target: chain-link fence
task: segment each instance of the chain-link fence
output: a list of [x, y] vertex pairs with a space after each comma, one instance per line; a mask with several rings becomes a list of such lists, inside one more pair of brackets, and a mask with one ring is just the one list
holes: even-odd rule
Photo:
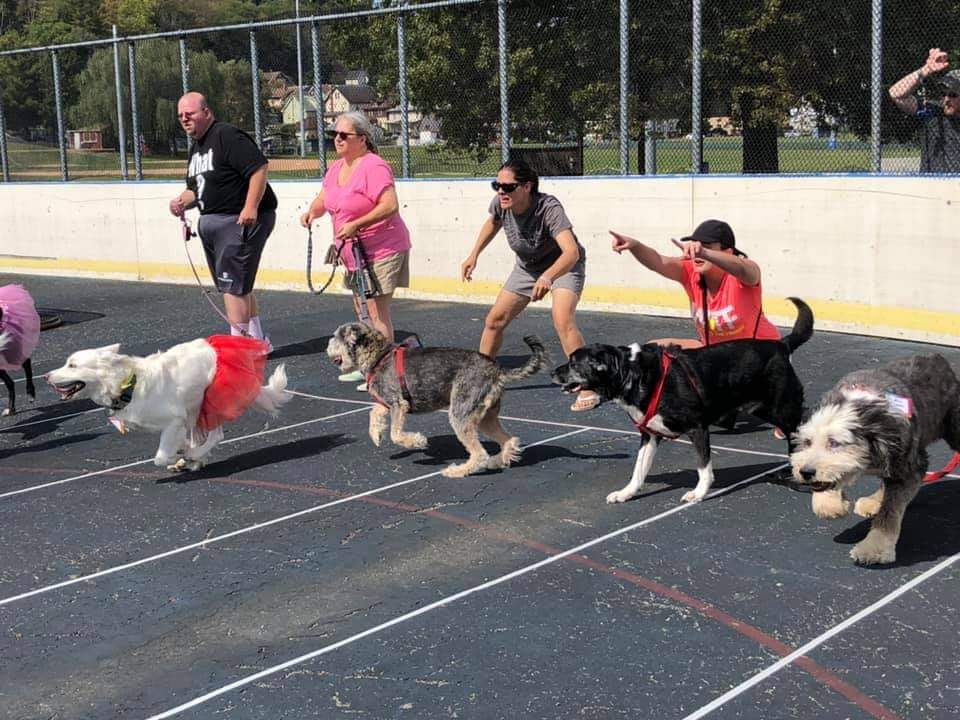
[[380, 151], [401, 177], [489, 177], [509, 155], [526, 157], [543, 175], [734, 173], [869, 173], [960, 172], [960, 113], [942, 85], [948, 63], [910, 78], [926, 61], [930, 47], [943, 48], [947, 63], [960, 36], [960, 4], [946, 0], [851, 0], [826, 7], [820, 0], [652, 0], [448, 0], [414, 5], [401, 1], [342, 0], [301, 14], [299, 2], [291, 2], [286, 16], [269, 21], [0, 51], [0, 156], [4, 180], [155, 179], [182, 176], [188, 141], [176, 120], [176, 100], [188, 87], [205, 93], [219, 118], [249, 131], [270, 159], [272, 178], [317, 177], [335, 157], [325, 131], [344, 110], [364, 111], [378, 131]]

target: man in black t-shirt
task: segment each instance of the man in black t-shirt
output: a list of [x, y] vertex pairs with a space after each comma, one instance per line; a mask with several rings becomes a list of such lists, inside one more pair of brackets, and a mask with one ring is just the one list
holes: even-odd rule
[[232, 334], [245, 334], [265, 340], [253, 289], [263, 247], [275, 224], [276, 196], [267, 181], [267, 160], [251, 137], [236, 127], [216, 120], [203, 95], [190, 91], [178, 101], [178, 119], [185, 132], [194, 140], [189, 155], [185, 190], [169, 202], [171, 214], [180, 217], [189, 208], [198, 207], [201, 215], [198, 230], [211, 274], [218, 290], [224, 294], [224, 302]]
[[922, 124], [921, 155], [920, 173], [960, 173], [960, 71], [954, 69], [936, 80], [937, 89], [943, 94], [939, 102], [920, 101], [914, 93], [927, 78], [942, 73], [949, 68], [948, 54], [938, 48], [931, 48], [923, 66], [900, 79], [889, 90], [890, 97], [902, 112], [915, 116]]

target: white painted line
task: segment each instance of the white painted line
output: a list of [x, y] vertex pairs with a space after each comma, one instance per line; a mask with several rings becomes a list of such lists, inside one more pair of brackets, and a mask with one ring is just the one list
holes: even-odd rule
[[[664, 512], [599, 537], [494, 579], [441, 599], [334, 643], [248, 676], [149, 718], [146, 720], [160, 720], [171, 717], [236, 689], [250, 684], [281, 671], [323, 655], [394, 626], [479, 592], [499, 585], [547, 566], [592, 547], [692, 507], [692, 504], [682, 504]], [[785, 464], [773, 468], [708, 494], [706, 499], [724, 494], [742, 485], [783, 468]]]
[[86, 411], [82, 411], [74, 413], [37, 420], [14, 425], [7, 427], [0, 428], [0, 432], [6, 433], [35, 425], [49, 423], [91, 413], [102, 412], [106, 409], [98, 407]]
[[924, 572], [897, 589], [833, 627], [775, 663], [684, 718], [683, 720], [696, 720], [703, 717], [794, 662], [822, 644], [883, 607], [950, 566], [960, 558], [959, 552]]
[[[195, 549], [284, 522], [328, 508], [380, 493], [442, 474], [442, 470], [436, 471], [315, 506], [217, 536], [176, 548], [128, 563], [32, 590], [13, 596], [0, 599], [0, 607], [27, 598], [79, 583], [89, 581]], [[583, 430], [576, 430], [525, 445], [523, 449], [540, 445], [584, 432]]]
[[[42, 489], [96, 476], [107, 474], [137, 466], [152, 463], [152, 459], [147, 459], [90, 472], [60, 480], [32, 486], [0, 494], [0, 499], [32, 492]], [[280, 432], [315, 423], [329, 420], [360, 412], [367, 408], [357, 408], [351, 410], [289, 425], [273, 428], [242, 436], [225, 440], [219, 444], [225, 445], [248, 439]]]

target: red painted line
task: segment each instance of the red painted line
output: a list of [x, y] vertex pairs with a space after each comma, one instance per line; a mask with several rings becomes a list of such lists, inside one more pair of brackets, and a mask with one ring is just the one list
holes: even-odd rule
[[[715, 607], [683, 592], [642, 576], [610, 566], [580, 554], [573, 554], [564, 559], [612, 576], [688, 607], [784, 657], [794, 652], [795, 648]], [[559, 554], [561, 550], [539, 542], [497, 530], [474, 521], [434, 510], [369, 496], [357, 500], [367, 503], [414, 514], [424, 515], [479, 532], [487, 536], [507, 543], [525, 546], [549, 556]], [[902, 720], [895, 713], [807, 657], [803, 655], [794, 662], [817, 680], [879, 720]], [[315, 486], [299, 486], [270, 481], [221, 478], [210, 482], [245, 485], [331, 497], [346, 497], [350, 494]]]

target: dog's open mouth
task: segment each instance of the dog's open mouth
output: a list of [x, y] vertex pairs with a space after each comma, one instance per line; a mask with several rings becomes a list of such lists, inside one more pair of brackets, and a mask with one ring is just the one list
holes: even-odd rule
[[580, 383], [567, 383], [562, 386], [562, 391], [565, 393], [578, 393], [584, 389]]
[[336, 356], [331, 358], [332, 362], [339, 367], [340, 366], [341, 366], [343, 362], [343, 358], [340, 356]]
[[61, 400], [68, 400], [77, 394], [87, 385], [81, 381], [74, 381], [74, 382], [58, 384], [53, 384], [53, 386], [60, 396]]
[[803, 484], [813, 492], [822, 492], [830, 490], [835, 487], [835, 483], [831, 482], [819, 481], [805, 483]]

